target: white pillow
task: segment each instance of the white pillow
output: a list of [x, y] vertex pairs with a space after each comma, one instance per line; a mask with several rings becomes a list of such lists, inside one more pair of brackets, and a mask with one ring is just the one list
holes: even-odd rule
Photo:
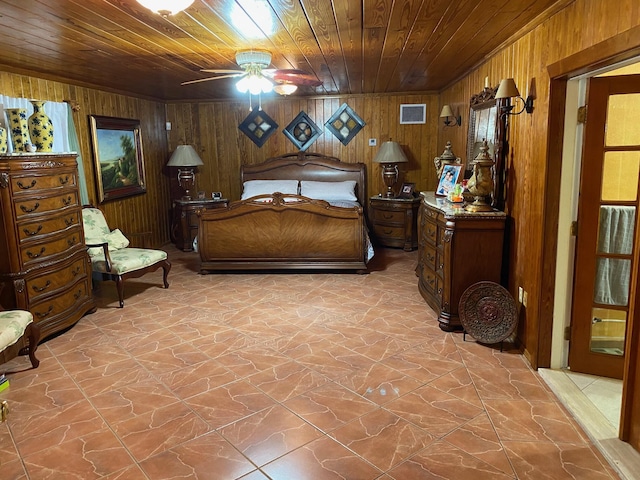
[[309, 198], [330, 201], [357, 201], [355, 190], [356, 182], [354, 181], [331, 182], [313, 181], [301, 181], [301, 195]]
[[[100, 239], [95, 239], [89, 238], [85, 239], [85, 244], [96, 244], [105, 242], [108, 242], [108, 248], [110, 252], [128, 247], [129, 241], [119, 229], [115, 229]], [[102, 255], [104, 252], [102, 247], [93, 247], [88, 249], [89, 256]]]
[[243, 192], [241, 198], [243, 200], [259, 195], [270, 195], [276, 192], [279, 192], [285, 194], [298, 194], [298, 180], [250, 180], [243, 183]]

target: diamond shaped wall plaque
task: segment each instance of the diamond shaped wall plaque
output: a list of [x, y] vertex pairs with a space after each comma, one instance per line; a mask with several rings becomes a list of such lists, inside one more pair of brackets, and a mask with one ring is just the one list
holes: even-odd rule
[[324, 125], [343, 145], [347, 145], [351, 140], [366, 124], [345, 102]]
[[238, 127], [242, 132], [246, 135], [260, 148], [266, 141], [278, 128], [278, 124], [272, 119], [262, 110], [258, 107], [255, 107], [252, 111], [243, 121]]
[[296, 117], [283, 131], [285, 135], [300, 151], [304, 151], [323, 133], [320, 129], [308, 116], [303, 110]]

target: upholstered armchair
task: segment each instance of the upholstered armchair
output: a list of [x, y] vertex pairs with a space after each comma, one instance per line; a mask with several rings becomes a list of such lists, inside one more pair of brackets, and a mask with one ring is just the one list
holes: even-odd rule
[[164, 251], [145, 248], [137, 248], [129, 247], [129, 241], [118, 229], [110, 230], [102, 211], [94, 207], [83, 207], [83, 221], [85, 236], [85, 240], [91, 260], [93, 272], [97, 274], [104, 280], [113, 280], [116, 284], [120, 307], [124, 307], [124, 280], [130, 278], [136, 278], [161, 268], [163, 269], [163, 279], [164, 289], [169, 287], [167, 279], [171, 266]]
[[36, 351], [40, 337], [40, 328], [33, 321], [33, 317], [30, 312], [21, 310], [11, 310], [9, 311], [0, 311], [0, 364], [7, 362], [19, 355], [29, 355], [30, 360], [33, 368], [37, 368], [39, 364], [39, 360], [34, 356]]

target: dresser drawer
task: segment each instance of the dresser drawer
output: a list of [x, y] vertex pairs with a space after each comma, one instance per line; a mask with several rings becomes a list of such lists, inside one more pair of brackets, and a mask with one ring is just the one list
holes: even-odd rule
[[61, 254], [75, 246], [83, 244], [83, 236], [81, 226], [76, 226], [63, 235], [51, 240], [22, 245], [20, 247], [20, 256], [23, 268], [38, 264], [50, 258]]
[[437, 225], [433, 222], [427, 221], [423, 229], [424, 235], [426, 241], [431, 244], [436, 245], [436, 241], [438, 233], [438, 229]]
[[405, 216], [405, 211], [380, 209], [381, 208], [376, 208], [373, 213], [373, 221], [383, 223], [391, 223], [404, 224]]
[[434, 271], [436, 270], [436, 248], [430, 245], [424, 245], [423, 261], [427, 267]]
[[436, 290], [436, 280], [437, 278], [435, 272], [431, 269], [423, 265], [422, 268], [422, 273], [420, 276], [420, 280], [426, 290], [432, 294], [435, 294]]
[[14, 194], [18, 195], [22, 192], [29, 193], [33, 193], [39, 190], [51, 189], [55, 188], [76, 187], [76, 177], [74, 173], [70, 172], [65, 173], [44, 175], [36, 175], [32, 174], [24, 175], [15, 175], [11, 177], [11, 183]]
[[87, 271], [88, 265], [84, 252], [79, 255], [75, 255], [77, 259], [67, 266], [59, 270], [52, 269], [50, 271], [36, 277], [27, 279], [26, 284], [27, 295], [30, 301], [37, 301], [40, 297], [51, 294], [57, 291], [64, 289], [70, 284], [74, 283], [80, 278], [88, 276], [89, 272]]
[[20, 242], [37, 239], [42, 236], [58, 232], [80, 224], [80, 211], [74, 211], [62, 215], [47, 217], [46, 219], [24, 222], [19, 225], [18, 231]]
[[77, 303], [84, 302], [90, 295], [89, 285], [90, 285], [88, 278], [85, 278], [72, 285], [68, 288], [51, 297], [44, 299], [40, 302], [33, 302], [30, 310], [36, 322], [47, 322], [52, 321], [57, 317], [74, 307]]
[[16, 217], [19, 219], [28, 215], [33, 215], [45, 213], [75, 206], [78, 206], [77, 191], [68, 191], [55, 196], [40, 198], [25, 199], [16, 201]]

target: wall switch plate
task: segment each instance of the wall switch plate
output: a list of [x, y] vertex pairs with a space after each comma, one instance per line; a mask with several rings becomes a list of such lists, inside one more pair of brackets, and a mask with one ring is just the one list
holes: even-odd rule
[[166, 122], [166, 125], [165, 126], [167, 131], [169, 131], [172, 129], [172, 125], [171, 122]]
[[369, 146], [376, 146], [377, 144], [377, 139], [375, 138], [370, 138], [368, 141]]

